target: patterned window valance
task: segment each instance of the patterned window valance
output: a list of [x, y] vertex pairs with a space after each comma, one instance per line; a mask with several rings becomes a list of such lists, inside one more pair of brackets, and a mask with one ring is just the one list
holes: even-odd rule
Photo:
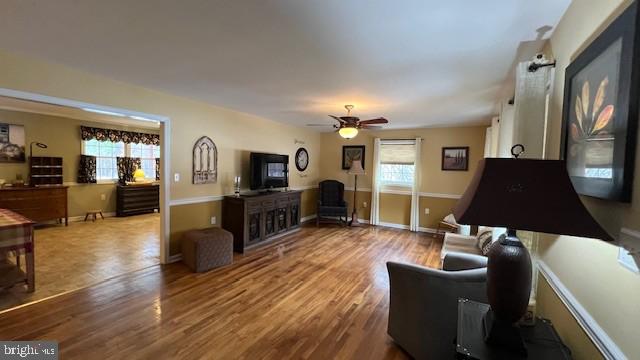
[[152, 134], [121, 130], [97, 128], [93, 127], [81, 126], [81, 136], [82, 140], [90, 140], [95, 139], [99, 141], [106, 141], [130, 143], [142, 143], [146, 145], [160, 145], [160, 138], [158, 134]]

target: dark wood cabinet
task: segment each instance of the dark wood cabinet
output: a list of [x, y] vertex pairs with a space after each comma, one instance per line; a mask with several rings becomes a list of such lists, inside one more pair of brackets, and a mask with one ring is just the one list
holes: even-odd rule
[[126, 216], [153, 212], [160, 209], [159, 200], [159, 185], [153, 184], [146, 184], [142, 185], [117, 185], [117, 208], [116, 210], [117, 216]]
[[226, 196], [223, 201], [222, 220], [222, 227], [232, 233], [234, 237], [234, 250], [242, 253], [246, 249], [267, 242], [297, 229], [300, 225], [301, 191], [285, 191], [281, 192], [251, 195], [244, 195], [239, 197], [231, 196]]
[[0, 207], [14, 211], [36, 222], [40, 223], [45, 221], [65, 219], [65, 224], [68, 224], [68, 219], [67, 186], [43, 186], [41, 187], [7, 187], [0, 190]]

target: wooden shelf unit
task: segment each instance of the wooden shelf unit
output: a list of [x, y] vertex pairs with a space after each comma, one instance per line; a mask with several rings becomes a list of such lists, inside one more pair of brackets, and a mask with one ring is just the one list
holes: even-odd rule
[[34, 186], [59, 185], [63, 184], [63, 157], [30, 157], [30, 172], [29, 185]]

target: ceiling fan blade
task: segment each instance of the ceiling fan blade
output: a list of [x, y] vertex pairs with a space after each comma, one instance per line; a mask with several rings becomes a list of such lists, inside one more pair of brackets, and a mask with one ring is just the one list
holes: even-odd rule
[[388, 120], [382, 117], [378, 118], [367, 120], [360, 121], [360, 124], [364, 124], [362, 125], [369, 124], [385, 124], [389, 122]]
[[381, 126], [364, 125], [363, 125], [360, 126], [361, 129], [372, 130], [379, 129], [383, 129], [383, 127]]
[[328, 115], [332, 118], [336, 120], [340, 123], [341, 123], [341, 124], [345, 122], [345, 121], [338, 117], [333, 115]]

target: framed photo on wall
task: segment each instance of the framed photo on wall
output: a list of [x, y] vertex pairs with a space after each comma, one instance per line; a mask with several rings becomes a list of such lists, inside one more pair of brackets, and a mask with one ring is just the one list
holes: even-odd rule
[[348, 146], [343, 146], [342, 151], [342, 169], [346, 170], [350, 169], [353, 161], [356, 160], [361, 160], [362, 166], [364, 170], [365, 166], [365, 145], [350, 145]]
[[469, 159], [468, 160], [469, 152], [469, 147], [442, 147], [442, 163], [441, 170], [446, 171], [468, 171]]
[[638, 55], [638, 6], [635, 1], [566, 68], [563, 113], [562, 155], [577, 193], [599, 198], [627, 202], [631, 201], [631, 194], [635, 161], [635, 150], [638, 127], [638, 89], [640, 72]]
[[25, 151], [25, 130], [23, 125], [0, 123], [0, 163], [6, 163], [25, 162], [26, 158]]

